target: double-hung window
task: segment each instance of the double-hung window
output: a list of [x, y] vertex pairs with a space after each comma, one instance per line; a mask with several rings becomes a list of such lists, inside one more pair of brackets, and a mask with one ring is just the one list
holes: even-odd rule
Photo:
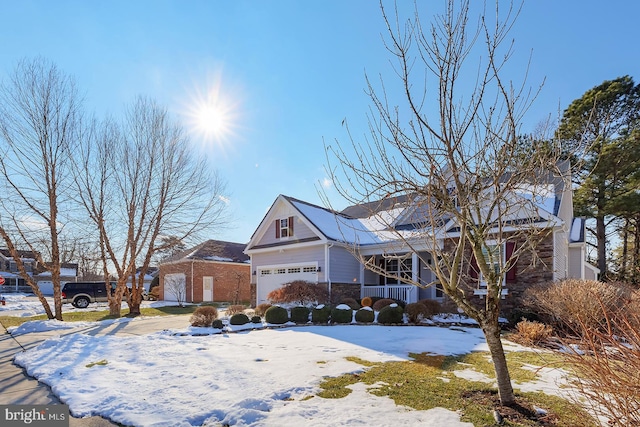
[[291, 217], [278, 219], [275, 220], [275, 236], [277, 239], [284, 238], [292, 237], [294, 234], [293, 223], [294, 225], [294, 219], [291, 215]]

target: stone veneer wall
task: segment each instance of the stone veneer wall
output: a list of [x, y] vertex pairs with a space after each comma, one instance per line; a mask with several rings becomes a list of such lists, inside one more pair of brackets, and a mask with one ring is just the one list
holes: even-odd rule
[[[537, 245], [535, 253], [531, 251], [526, 251], [520, 255], [516, 264], [516, 282], [507, 283], [503, 285], [509, 292], [501, 302], [501, 314], [506, 315], [515, 308], [521, 307], [524, 293], [529, 287], [538, 284], [553, 282], [553, 257], [554, 249], [553, 234], [551, 233]], [[474, 295], [473, 291], [477, 288], [477, 283], [467, 276], [467, 284], [463, 288], [469, 299], [478, 306], [484, 306], [484, 297]], [[457, 312], [457, 307], [446, 295], [443, 304], [443, 309], [448, 312]], [[452, 251], [456, 242], [448, 239], [445, 243], [445, 250]], [[465, 258], [471, 259], [471, 252], [470, 248], [466, 251]], [[523, 244], [523, 239], [516, 241], [516, 246]], [[466, 263], [464, 274], [468, 273], [469, 267]]]

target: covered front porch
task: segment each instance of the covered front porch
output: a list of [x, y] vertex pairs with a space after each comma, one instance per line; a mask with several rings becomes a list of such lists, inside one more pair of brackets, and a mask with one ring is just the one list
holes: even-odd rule
[[[414, 253], [409, 252], [398, 254], [379, 254], [373, 255], [376, 265], [380, 270], [387, 272], [394, 277], [388, 277], [370, 270], [361, 265], [360, 279], [361, 287], [361, 298], [368, 297], [386, 298], [403, 301], [407, 303], [414, 303], [422, 299], [434, 299], [442, 302], [444, 295], [437, 285], [427, 286], [435, 281], [435, 276], [431, 268], [433, 261], [432, 253], [426, 252]], [[424, 288], [405, 282], [403, 277], [415, 283], [425, 284]]]

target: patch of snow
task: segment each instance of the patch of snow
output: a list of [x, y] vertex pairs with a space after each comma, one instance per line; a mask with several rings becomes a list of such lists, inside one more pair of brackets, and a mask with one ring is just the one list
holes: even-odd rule
[[350, 306], [346, 304], [340, 304], [335, 307], [335, 308], [339, 310], [352, 310]]

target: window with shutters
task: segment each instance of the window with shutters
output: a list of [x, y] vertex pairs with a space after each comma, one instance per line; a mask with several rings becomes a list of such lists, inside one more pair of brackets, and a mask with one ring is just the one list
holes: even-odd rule
[[294, 219], [292, 216], [287, 218], [283, 218], [275, 220], [275, 237], [278, 239], [284, 238], [288, 238], [294, 235], [294, 231], [293, 227]]
[[[512, 242], [507, 242], [500, 244], [494, 241], [488, 241], [482, 248], [483, 258], [490, 270], [492, 270], [497, 274], [503, 271], [503, 267], [511, 258], [516, 245]], [[478, 266], [477, 260], [472, 255], [470, 270], [470, 274], [471, 278], [477, 281], [477, 288], [474, 293], [477, 295], [486, 295], [487, 291], [487, 280]], [[506, 285], [516, 282], [516, 264], [513, 264], [503, 276], [503, 287], [502, 292], [503, 298], [508, 292]]]

